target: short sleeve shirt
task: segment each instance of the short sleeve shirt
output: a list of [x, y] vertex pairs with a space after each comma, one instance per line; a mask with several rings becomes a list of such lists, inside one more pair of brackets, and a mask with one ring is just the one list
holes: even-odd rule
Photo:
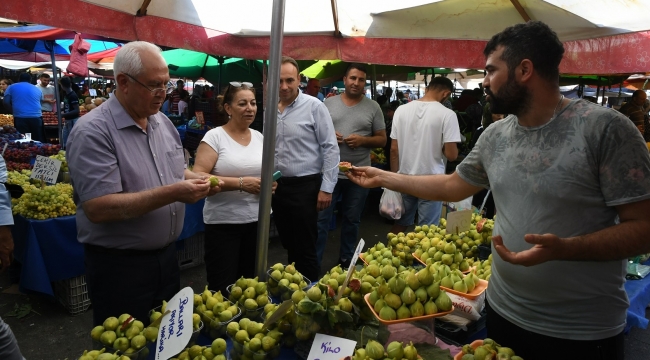
[[[524, 239], [524, 235], [552, 233], [562, 238], [590, 234], [615, 225], [617, 212], [614, 206], [636, 202], [650, 198], [650, 158], [643, 139], [632, 123], [618, 112], [581, 100], [572, 102], [547, 124], [537, 127], [522, 127], [514, 115], [489, 126], [481, 136], [473, 150], [456, 169], [459, 176], [472, 185], [491, 188], [497, 213], [493, 235], [501, 235], [507, 248], [516, 252], [532, 248]], [[490, 304], [501, 316], [524, 329], [552, 337], [580, 340], [598, 340], [616, 335], [624, 329], [628, 300], [623, 286], [627, 261], [552, 261], [529, 267], [513, 265], [494, 255], [487, 297]]]
[[79, 242], [111, 248], [148, 250], [161, 248], [176, 240], [183, 227], [185, 207], [183, 203], [176, 202], [154, 210], [138, 218], [120, 221], [96, 224], [89, 221], [83, 210], [82, 203], [86, 201], [106, 195], [120, 193], [135, 193], [178, 182], [184, 180], [184, 153], [178, 133], [169, 119], [160, 112], [148, 117], [146, 132], [137, 125], [121, 105], [117, 97], [111, 97], [102, 105], [78, 120], [68, 138], [66, 155], [74, 189], [74, 199], [77, 206], [76, 222]]

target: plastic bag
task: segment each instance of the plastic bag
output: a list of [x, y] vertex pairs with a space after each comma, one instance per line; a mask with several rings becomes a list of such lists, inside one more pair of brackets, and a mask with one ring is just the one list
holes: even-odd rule
[[401, 193], [390, 190], [384, 188], [382, 196], [380, 202], [379, 207], [379, 211], [380, 215], [389, 219], [395, 220], [400, 219], [405, 210]]
[[454, 310], [451, 314], [461, 317], [474, 321], [480, 320], [482, 310], [485, 306], [485, 292], [475, 299], [469, 299], [454, 294], [448, 293], [447, 294], [450, 298], [454, 306]]

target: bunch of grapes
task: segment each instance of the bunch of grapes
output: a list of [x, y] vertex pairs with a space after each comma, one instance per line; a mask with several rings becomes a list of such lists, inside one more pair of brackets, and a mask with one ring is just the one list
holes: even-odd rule
[[76, 213], [76, 207], [72, 198], [72, 186], [68, 184], [58, 184], [51, 186], [46, 186], [42, 188], [36, 187], [32, 187], [21, 196], [13, 207], [13, 213], [21, 215], [27, 218], [41, 220], [63, 216], [72, 215]]
[[26, 191], [32, 186], [30, 179], [31, 174], [31, 170], [21, 170], [19, 171], [8, 171], [7, 176], [8, 176], [7, 180], [7, 184], [11, 184], [18, 185], [22, 186]]
[[51, 158], [62, 161], [62, 164], [60, 168], [60, 171], [64, 172], [68, 172], [69, 171], [67, 162], [66, 158], [65, 154], [66, 156], [65, 150], [61, 150], [55, 155], [50, 156], [50, 158]]
[[8, 171], [17, 171], [26, 170], [30, 170], [34, 167], [30, 164], [26, 163], [19, 163], [11, 161], [6, 161], [7, 172]]

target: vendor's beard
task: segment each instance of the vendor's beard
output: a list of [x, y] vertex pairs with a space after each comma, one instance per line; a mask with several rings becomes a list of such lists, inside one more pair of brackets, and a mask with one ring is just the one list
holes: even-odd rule
[[485, 89], [486, 94], [490, 96], [490, 111], [494, 114], [513, 114], [518, 116], [524, 113], [529, 108], [530, 102], [530, 92], [526, 87], [519, 84], [509, 76], [507, 83], [495, 94], [488, 88]]

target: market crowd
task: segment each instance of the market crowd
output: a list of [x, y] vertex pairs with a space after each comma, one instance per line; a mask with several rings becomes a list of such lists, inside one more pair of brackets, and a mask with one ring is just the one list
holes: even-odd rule
[[[339, 202], [341, 218], [339, 264], [349, 265], [359, 237], [360, 218], [370, 188], [383, 187], [401, 192], [406, 211], [393, 227], [394, 232], [404, 231], [413, 224], [439, 224], [443, 201], [460, 201], [490, 188], [497, 216], [493, 241], [493, 268], [487, 295], [487, 335], [499, 342], [518, 344], [517, 353], [527, 359], [571, 358], [623, 359], [623, 332], [628, 301], [623, 286], [626, 258], [650, 251], [646, 235], [650, 230], [650, 159], [643, 136], [648, 132], [648, 110], [645, 92], [637, 93], [621, 113], [583, 100], [568, 100], [559, 93], [559, 65], [565, 50], [555, 33], [545, 24], [533, 21], [504, 29], [490, 40], [484, 50], [487, 74], [480, 89], [466, 92], [452, 104], [453, 82], [444, 76], [431, 79], [422, 97], [386, 89], [376, 102], [364, 96], [368, 69], [362, 64], [350, 64], [343, 77], [344, 91], [322, 95], [319, 82], [310, 79], [304, 92], [300, 88], [300, 65], [290, 57], [281, 58], [279, 86], [275, 158], [275, 170], [283, 174], [272, 186], [272, 214], [289, 261], [309, 280], [318, 280], [333, 211]], [[127, 313], [145, 319], [149, 310], [180, 291], [180, 274], [174, 244], [183, 227], [185, 205], [204, 199], [205, 259], [209, 289], [223, 291], [240, 276], [253, 277], [258, 218], [270, 214], [259, 214], [263, 135], [250, 127], [259, 109], [252, 83], [232, 81], [218, 97], [210, 87], [193, 96], [217, 97], [226, 124], [207, 131], [197, 150], [193, 169], [188, 168], [177, 129], [161, 111], [187, 116], [189, 96], [181, 80], [170, 93], [168, 68], [157, 45], [137, 41], [122, 46], [114, 61], [115, 89], [103, 104], [79, 119], [74, 95], [70, 95], [64, 112], [71, 123], [67, 137], [67, 155], [77, 208], [78, 241], [84, 244], [86, 273], [96, 326], [115, 314]], [[41, 109], [56, 105], [47, 94], [21, 75], [20, 82], [3, 89], [5, 109], [13, 111], [19, 131], [31, 132], [36, 140]], [[463, 141], [457, 110], [467, 114], [461, 125], [472, 132], [471, 151], [450, 174], [446, 166], [459, 157], [459, 143]], [[370, 150], [385, 147], [390, 159], [387, 171], [370, 166]], [[61, 82], [63, 94], [75, 93], [64, 77]], [[340, 173], [339, 162], [350, 162], [353, 170]], [[217, 186], [209, 184], [211, 175], [219, 177]]]

